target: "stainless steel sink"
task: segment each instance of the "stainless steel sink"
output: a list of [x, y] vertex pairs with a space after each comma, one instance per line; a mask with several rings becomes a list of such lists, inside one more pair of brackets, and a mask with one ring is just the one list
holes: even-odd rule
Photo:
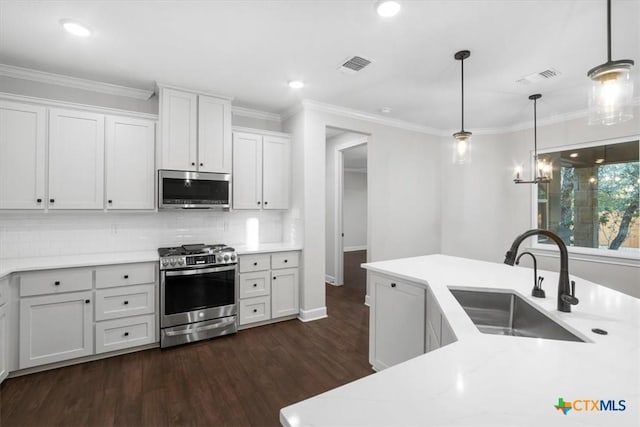
[[450, 291], [480, 331], [487, 334], [504, 335], [582, 342], [586, 342], [547, 316], [516, 294], [512, 293], [478, 290], [449, 289]]

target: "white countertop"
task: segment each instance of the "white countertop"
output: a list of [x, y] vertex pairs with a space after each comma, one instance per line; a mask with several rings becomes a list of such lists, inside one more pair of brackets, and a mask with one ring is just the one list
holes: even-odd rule
[[[439, 255], [426, 256], [365, 264], [367, 270], [403, 278], [410, 281], [429, 285], [457, 338], [457, 342], [330, 391], [282, 409], [279, 417], [283, 426], [454, 426], [577, 425], [640, 425], [640, 300], [576, 277], [576, 295], [581, 301], [569, 314], [556, 311], [557, 273], [542, 271], [547, 299], [530, 297], [533, 280], [531, 269]], [[510, 289], [546, 311], [548, 315], [590, 342], [584, 343], [481, 334], [448, 290], [447, 286], [460, 287]], [[565, 401], [584, 400], [626, 400], [626, 411], [569, 411], [566, 416], [554, 408], [561, 396]], [[605, 336], [593, 334], [591, 328], [605, 329], [610, 333]]]
[[[10, 258], [0, 259], [0, 278], [15, 272], [92, 266], [130, 263], [145, 262], [157, 262], [159, 258], [157, 250], [147, 251], [104, 253], [40, 257], [20, 258]], [[234, 247], [240, 255], [287, 251], [302, 250], [301, 246], [292, 245], [288, 243], [267, 243], [254, 246], [246, 246], [238, 245]]]

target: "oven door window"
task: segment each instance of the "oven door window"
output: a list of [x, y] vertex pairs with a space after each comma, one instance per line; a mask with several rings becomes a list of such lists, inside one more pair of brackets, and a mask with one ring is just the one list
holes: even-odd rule
[[163, 192], [162, 196], [164, 204], [224, 204], [228, 203], [229, 197], [229, 182], [227, 181], [193, 179], [162, 178]]
[[[178, 314], [208, 308], [218, 307], [235, 304], [235, 269], [226, 271], [184, 275], [172, 275], [181, 271], [170, 272], [166, 275], [165, 280], [164, 293], [165, 315]], [[190, 273], [193, 271], [185, 270]]]

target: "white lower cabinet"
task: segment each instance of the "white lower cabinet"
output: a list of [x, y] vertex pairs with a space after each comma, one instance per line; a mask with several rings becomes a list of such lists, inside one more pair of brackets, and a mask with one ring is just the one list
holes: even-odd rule
[[19, 365], [20, 369], [89, 355], [93, 353], [93, 311], [92, 292], [78, 292], [73, 293], [24, 298], [20, 300], [20, 358]]
[[425, 352], [425, 290], [423, 286], [411, 284], [384, 276], [373, 274], [369, 274], [368, 278], [371, 291], [372, 302], [370, 310], [370, 345], [369, 354], [370, 362], [374, 369], [381, 370], [415, 357]]
[[130, 317], [96, 323], [96, 354], [98, 354], [153, 343], [155, 340], [155, 315], [147, 315], [145, 316]]
[[155, 309], [155, 285], [150, 284], [146, 285], [132, 286], [117, 288], [103, 289], [96, 291], [96, 301], [95, 320], [99, 321], [124, 317], [153, 313]]
[[8, 373], [8, 326], [6, 305], [0, 305], [0, 383], [7, 377]]
[[444, 314], [438, 304], [433, 294], [429, 288], [427, 291], [427, 321], [426, 330], [427, 352], [432, 351], [452, 343], [456, 341], [457, 339]]
[[287, 318], [299, 314], [299, 251], [281, 252], [270, 254], [241, 255], [239, 259], [239, 325], [244, 326], [253, 324], [257, 325], [267, 321]]

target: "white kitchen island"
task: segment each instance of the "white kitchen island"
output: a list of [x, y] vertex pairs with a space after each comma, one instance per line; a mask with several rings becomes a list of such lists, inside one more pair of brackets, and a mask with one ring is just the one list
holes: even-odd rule
[[[640, 421], [640, 300], [574, 276], [579, 303], [569, 314], [556, 311], [557, 273], [540, 271], [545, 278], [546, 299], [531, 298], [533, 279], [531, 269], [440, 255], [427, 256], [364, 264], [369, 274], [383, 275], [426, 287], [430, 290], [456, 337], [455, 342], [351, 383], [282, 409], [279, 417], [283, 426], [476, 426], [563, 425], [639, 426]], [[448, 287], [510, 290], [519, 295], [587, 342], [576, 342], [482, 334], [450, 292]], [[624, 400], [625, 410], [593, 411], [591, 403], [580, 402], [565, 415], [554, 407], [560, 398], [567, 402], [605, 400], [615, 400], [617, 409], [621, 409], [620, 401]], [[593, 327], [607, 330], [609, 335], [598, 335], [592, 332]]]

